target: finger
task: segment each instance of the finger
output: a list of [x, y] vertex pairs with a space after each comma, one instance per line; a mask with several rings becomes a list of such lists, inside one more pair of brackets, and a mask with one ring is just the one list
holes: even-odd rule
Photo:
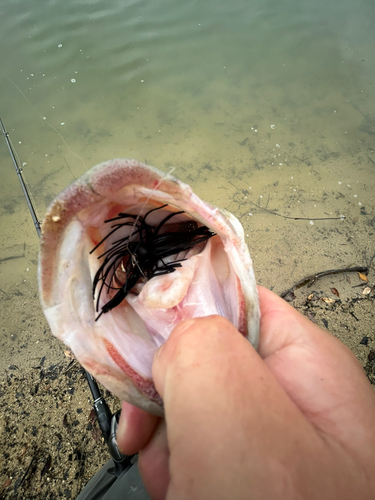
[[158, 424], [152, 437], [144, 448], [140, 451], [139, 456], [138, 463], [143, 482], [152, 500], [163, 500], [165, 499], [169, 481], [169, 472], [168, 467], [169, 453], [167, 439], [165, 420], [160, 418]]
[[[375, 408], [375, 399], [373, 391], [366, 377], [363, 369], [353, 354], [337, 339], [314, 324], [279, 297], [263, 287], [258, 287], [261, 311], [261, 319], [259, 353], [286, 392], [301, 410], [318, 429], [334, 436], [342, 445], [370, 451], [369, 442], [374, 442], [375, 437], [371, 422]], [[364, 427], [370, 431], [363, 433]]]
[[131, 455], [137, 453], [140, 449], [144, 447], [149, 440], [158, 422], [159, 418], [126, 402], [123, 402], [121, 414], [118, 428], [116, 438], [119, 448], [124, 454]]
[[[322, 442], [308, 422], [287, 396], [249, 342], [226, 319], [219, 317], [206, 317], [181, 323], [174, 331], [154, 360], [153, 377], [157, 390], [164, 400], [170, 452], [169, 468], [171, 480], [169, 495], [174, 498], [183, 491], [186, 495], [178, 498], [206, 498], [204, 491], [210, 492], [211, 498], [236, 498], [236, 486], [244, 483], [265, 484], [271, 499], [275, 493], [272, 485], [268, 485], [269, 457], [276, 463], [292, 464], [302, 448], [311, 459], [311, 464], [324, 462], [325, 458], [322, 452]], [[280, 470], [272, 471], [276, 478], [274, 484], [278, 484], [277, 476]], [[225, 474], [220, 472], [225, 465]], [[237, 460], [242, 466], [237, 468]]]

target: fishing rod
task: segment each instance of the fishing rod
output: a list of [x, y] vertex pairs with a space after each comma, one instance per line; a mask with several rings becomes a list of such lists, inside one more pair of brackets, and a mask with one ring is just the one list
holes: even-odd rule
[[9, 133], [5, 129], [3, 122], [0, 117], [1, 128], [11, 157], [18, 177], [26, 200], [32, 218], [39, 238], [41, 234], [40, 222], [39, 222], [34, 208], [25, 182], [22, 175], [22, 168], [19, 167], [12, 147], [9, 138]]
[[[93, 399], [93, 405], [102, 435], [108, 446], [110, 454], [118, 470], [114, 472], [120, 473], [124, 468], [128, 466], [132, 457], [121, 453], [117, 445], [116, 436], [120, 412], [116, 412], [113, 416], [104, 398], [101, 394], [99, 387], [97, 383], [90, 373], [84, 370]], [[25, 197], [38, 237], [41, 237], [41, 224], [37, 217], [35, 209], [28, 189], [22, 174], [22, 168], [19, 166], [10, 141], [9, 134], [6, 129], [0, 116], [0, 122], [2, 131], [11, 157]]]

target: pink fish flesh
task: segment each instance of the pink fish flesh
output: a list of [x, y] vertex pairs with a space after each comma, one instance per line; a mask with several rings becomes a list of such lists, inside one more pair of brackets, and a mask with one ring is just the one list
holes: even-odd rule
[[151, 370], [154, 353], [166, 340], [175, 326], [184, 319], [219, 314], [229, 319], [252, 344], [257, 348], [259, 325], [259, 311], [257, 290], [251, 261], [240, 222], [231, 214], [200, 200], [186, 184], [171, 176], [134, 160], [115, 159], [97, 165], [61, 193], [50, 206], [43, 222], [39, 262], [39, 283], [41, 303], [53, 334], [69, 346], [82, 366], [116, 396], [157, 415], [163, 415], [163, 404], [153, 384]]

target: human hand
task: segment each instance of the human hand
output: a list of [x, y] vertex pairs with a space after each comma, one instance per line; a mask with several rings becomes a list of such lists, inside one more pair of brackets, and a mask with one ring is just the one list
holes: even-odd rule
[[258, 353], [228, 321], [218, 316], [189, 320], [178, 325], [154, 359], [153, 374], [155, 385], [165, 404], [165, 421], [124, 403], [117, 438], [120, 448], [128, 455], [139, 451], [139, 466], [144, 483], [152, 499], [268, 499], [339, 500], [357, 498], [362, 500], [375, 499], [375, 396], [362, 368], [352, 353], [334, 337], [319, 328], [266, 288], [259, 287], [261, 314], [260, 344]]

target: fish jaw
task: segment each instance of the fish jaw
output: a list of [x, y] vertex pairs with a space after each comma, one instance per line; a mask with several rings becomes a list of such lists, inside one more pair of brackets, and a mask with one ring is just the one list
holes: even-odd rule
[[[252, 264], [244, 238], [242, 226], [234, 216], [202, 201], [193, 193], [190, 187], [173, 177], [133, 160], [116, 159], [97, 165], [59, 195], [49, 208], [43, 222], [39, 262], [39, 286], [42, 306], [53, 333], [71, 348], [79, 362], [106, 387], [118, 397], [157, 415], [163, 415], [162, 402], [154, 387], [151, 370], [154, 353], [169, 335], [179, 320], [216, 313], [226, 316], [257, 348], [259, 325], [259, 306]], [[116, 215], [121, 210], [143, 211], [150, 203], [156, 206], [168, 205], [206, 226], [216, 234], [207, 244], [203, 252], [188, 259], [186, 267], [171, 274], [151, 279], [146, 286], [170, 287], [174, 275], [186, 292], [180, 290], [181, 297], [176, 302], [159, 304], [152, 290], [136, 296], [129, 296], [118, 307], [96, 319], [95, 303], [92, 294], [93, 277], [99, 265], [96, 255], [88, 255], [97, 242], [94, 235], [102, 230], [105, 220]], [[209, 282], [211, 296], [204, 295], [203, 281]]]

